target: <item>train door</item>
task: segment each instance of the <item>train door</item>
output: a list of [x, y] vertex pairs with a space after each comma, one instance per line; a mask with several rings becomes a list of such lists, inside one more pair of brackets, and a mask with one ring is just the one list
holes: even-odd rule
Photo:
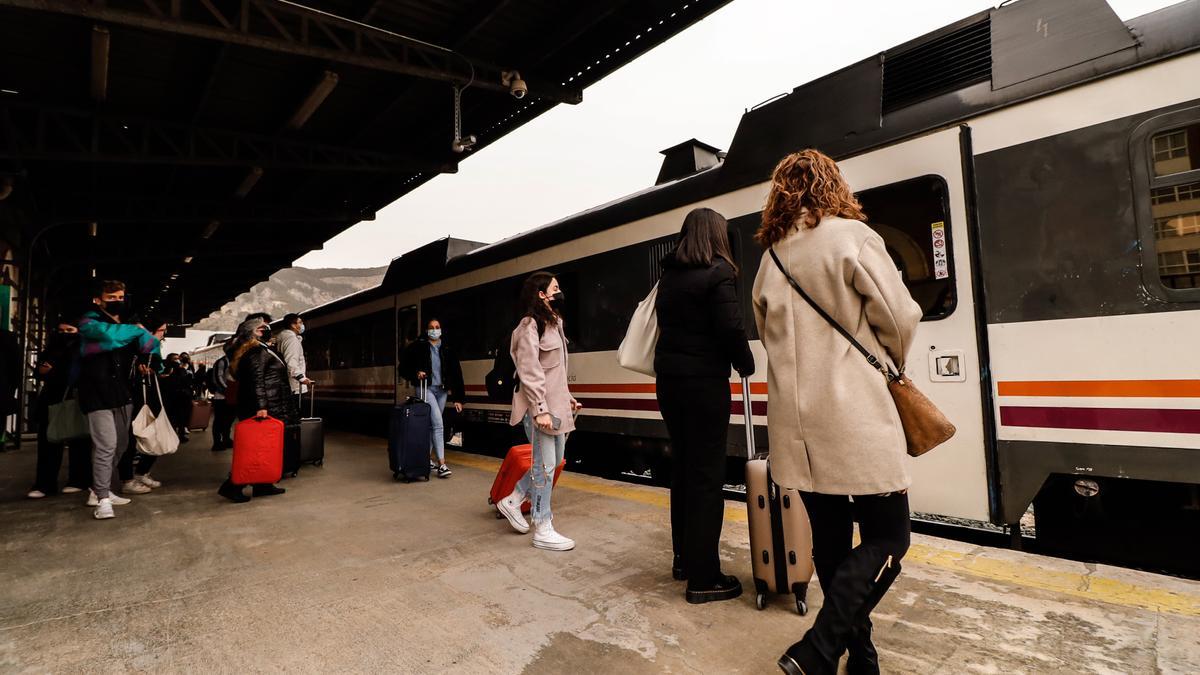
[[863, 203], [869, 225], [881, 234], [911, 293], [925, 312], [906, 368], [911, 378], [954, 422], [959, 430], [952, 440], [922, 458], [908, 460], [913, 482], [910, 498], [912, 511], [985, 521], [989, 519], [989, 462], [980, 382], [987, 367], [981, 363], [972, 280], [972, 270], [960, 134], [970, 133], [965, 128], [944, 130], [839, 162], [846, 176]]
[[409, 344], [417, 339], [419, 332], [419, 324], [418, 309], [416, 304], [397, 308], [396, 315], [396, 357], [395, 378], [396, 392], [395, 404], [399, 405], [415, 392], [411, 386], [401, 375], [401, 366], [404, 353]]

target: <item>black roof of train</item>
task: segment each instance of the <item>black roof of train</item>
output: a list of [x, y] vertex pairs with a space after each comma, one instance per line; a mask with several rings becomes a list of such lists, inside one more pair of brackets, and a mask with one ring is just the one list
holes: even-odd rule
[[[792, 92], [744, 113], [724, 162], [692, 175], [644, 190], [458, 256], [448, 256], [440, 274], [427, 267], [428, 276], [408, 273], [412, 259], [433, 252], [426, 246], [394, 260], [383, 285], [316, 309], [322, 313], [474, 270], [767, 180], [775, 164], [784, 153], [812, 146], [841, 159], [982, 114], [1200, 48], [1200, 0], [1190, 0], [1123, 22], [1103, 0], [1024, 0], [972, 16], [795, 88]], [[1056, 29], [1039, 38], [1027, 28], [1039, 19], [1052, 22]], [[428, 245], [437, 250], [451, 239]]]

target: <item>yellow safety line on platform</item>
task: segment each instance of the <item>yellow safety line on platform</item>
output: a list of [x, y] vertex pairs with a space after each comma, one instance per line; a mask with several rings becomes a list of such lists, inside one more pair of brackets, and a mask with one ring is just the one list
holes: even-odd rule
[[[1149, 610], [1191, 616], [1200, 616], [1200, 595], [1148, 588], [1120, 580], [1049, 569], [914, 543], [903, 561], [909, 564], [914, 563], [1084, 599]], [[564, 473], [558, 483], [560, 487], [669, 509], [669, 495], [660, 489], [641, 486], [612, 484], [583, 474]], [[499, 468], [500, 459], [459, 452], [453, 452], [453, 464], [494, 472]], [[726, 506], [724, 519], [731, 522], [747, 522], [744, 506]]]

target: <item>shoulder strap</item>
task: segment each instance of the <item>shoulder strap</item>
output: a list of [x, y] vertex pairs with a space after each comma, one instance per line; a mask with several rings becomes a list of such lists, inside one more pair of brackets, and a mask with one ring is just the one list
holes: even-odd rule
[[769, 252], [777, 267], [792, 287], [825, 321], [848, 341], [856, 350], [862, 354], [870, 365], [885, 375], [890, 380], [896, 376], [872, 354], [867, 350], [846, 330], [825, 311], [809, 296], [792, 276], [787, 272], [772, 246]]

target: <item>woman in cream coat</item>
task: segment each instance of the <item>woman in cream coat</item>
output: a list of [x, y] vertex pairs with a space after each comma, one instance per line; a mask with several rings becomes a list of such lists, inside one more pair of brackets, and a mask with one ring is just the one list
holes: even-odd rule
[[[757, 241], [766, 249], [753, 288], [756, 322], [768, 356], [770, 457], [772, 477], [780, 484], [800, 491], [812, 524], [814, 561], [825, 598], [812, 629], [778, 661], [785, 673], [836, 673], [840, 655], [849, 650], [848, 673], [879, 673], [869, 614], [899, 573], [899, 561], [909, 546], [908, 476], [905, 469], [906, 441], [884, 374], [872, 366], [793, 289], [788, 274], [817, 304], [893, 372], [902, 372], [922, 311], [910, 296], [880, 236], [862, 222], [866, 218], [833, 160], [814, 149], [788, 155], [776, 168]], [[861, 545], [851, 549], [854, 518], [860, 522]], [[787, 274], [774, 261], [769, 250], [773, 248]]]

